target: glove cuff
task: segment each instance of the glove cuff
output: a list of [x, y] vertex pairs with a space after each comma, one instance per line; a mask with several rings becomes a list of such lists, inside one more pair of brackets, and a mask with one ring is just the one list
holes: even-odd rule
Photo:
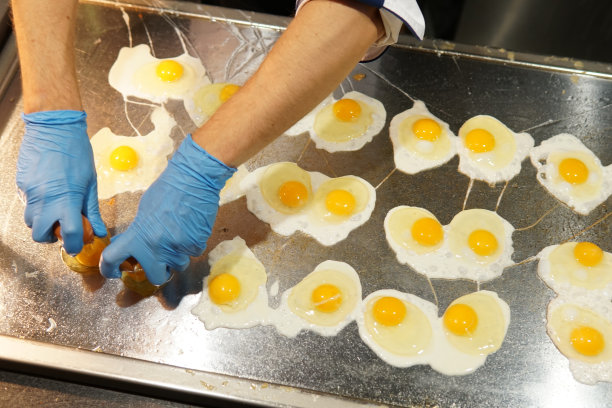
[[69, 125], [84, 121], [87, 116], [84, 111], [66, 110], [56, 110], [52, 111], [45, 111], [35, 112], [27, 114], [23, 113], [22, 118], [27, 125]]

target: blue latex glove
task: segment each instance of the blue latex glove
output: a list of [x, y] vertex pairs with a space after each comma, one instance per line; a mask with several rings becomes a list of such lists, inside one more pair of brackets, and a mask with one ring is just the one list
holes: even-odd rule
[[97, 189], [97, 181], [91, 144], [87, 135], [86, 114], [81, 111], [62, 110], [39, 112], [22, 115], [25, 125], [25, 132], [19, 153], [17, 164], [17, 185], [26, 200], [25, 224], [32, 229], [32, 240], [39, 242], [55, 242], [56, 238], [52, 231], [54, 223], [60, 221], [64, 249], [70, 254], [76, 254], [81, 251], [83, 244], [82, 213], [89, 219], [95, 235], [102, 237], [106, 236], [106, 229], [99, 212]]
[[236, 169], [229, 167], [209, 154], [192, 140], [189, 134], [170, 161], [166, 169], [142, 196], [135, 219], [125, 232], [114, 237], [110, 245], [103, 251], [100, 266], [101, 274], [108, 278], [118, 278], [122, 275], [119, 270], [119, 264], [132, 255], [140, 263], [151, 283], [159, 286], [170, 278], [170, 269], [182, 271], [188, 267], [190, 260], [189, 256], [200, 256], [204, 250], [217, 213], [220, 191]]

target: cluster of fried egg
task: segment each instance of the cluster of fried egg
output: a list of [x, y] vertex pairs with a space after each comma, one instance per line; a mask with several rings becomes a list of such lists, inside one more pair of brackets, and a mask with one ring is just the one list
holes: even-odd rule
[[309, 172], [290, 162], [281, 162], [259, 168], [247, 175], [239, 185], [246, 195], [248, 209], [260, 219], [269, 224], [272, 230], [287, 237], [297, 231], [301, 231], [311, 236], [324, 245], [332, 245], [346, 238], [350, 232], [368, 220], [374, 208], [377, 193], [371, 184], [359, 177], [350, 175], [332, 178], [317, 172]]
[[538, 255], [538, 274], [547, 285], [556, 292], [557, 297], [548, 304], [547, 319], [547, 331], [550, 338], [563, 355], [569, 359], [570, 369], [575, 379], [586, 384], [593, 384], [600, 381], [612, 382], [612, 254], [604, 251], [596, 244], [589, 242], [568, 242], [563, 244], [550, 246], [542, 250]]
[[454, 279], [468, 279], [482, 282], [490, 280], [501, 275], [505, 267], [512, 265], [511, 256], [513, 252], [512, 240], [513, 226], [494, 212], [482, 209], [464, 210], [457, 214], [448, 225], [442, 226], [434, 214], [423, 208], [406, 206], [399, 206], [390, 210], [385, 217], [384, 225], [387, 241], [395, 253], [399, 262], [410, 266], [417, 272], [431, 278]]

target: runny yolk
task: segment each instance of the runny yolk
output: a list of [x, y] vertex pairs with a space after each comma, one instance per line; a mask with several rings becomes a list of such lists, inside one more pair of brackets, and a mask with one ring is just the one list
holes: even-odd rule
[[465, 304], [458, 303], [450, 306], [446, 311], [443, 317], [443, 321], [446, 328], [453, 334], [461, 336], [468, 336], [473, 334], [478, 324], [478, 317], [473, 308]]
[[342, 303], [342, 295], [338, 287], [331, 284], [322, 284], [314, 289], [311, 295], [311, 300], [317, 310], [326, 313], [336, 312], [339, 308]]
[[82, 249], [74, 258], [81, 264], [85, 266], [91, 267], [95, 267], [99, 265], [101, 254], [104, 249], [107, 245], [105, 241], [98, 237], [94, 237], [94, 241], [89, 244], [85, 244]]
[[356, 204], [355, 196], [349, 192], [345, 190], [334, 190], [327, 194], [325, 201], [325, 204], [328, 211], [335, 215], [346, 216], [350, 215], [354, 212]]
[[593, 243], [587, 242], [580, 242], [575, 246], [574, 251], [574, 256], [577, 262], [585, 266], [595, 266], [601, 262], [603, 258], [603, 251], [600, 247]]
[[231, 98], [241, 87], [237, 85], [233, 84], [227, 84], [222, 88], [220, 92], [219, 97], [222, 102], [225, 102]]
[[427, 217], [423, 217], [414, 222], [411, 231], [412, 236], [415, 241], [421, 245], [428, 246], [432, 246], [438, 244], [443, 238], [443, 230], [441, 224], [433, 218]]
[[162, 81], [169, 82], [173, 82], [179, 80], [182, 76], [184, 71], [183, 67], [179, 62], [172, 60], [164, 60], [157, 64], [156, 69], [156, 74]]
[[486, 230], [474, 230], [468, 237], [468, 244], [472, 251], [481, 256], [487, 256], [492, 254], [496, 251], [498, 247], [498, 243], [495, 235], [490, 232]]
[[473, 152], [478, 153], [483, 153], [488, 152], [494, 149], [495, 145], [495, 139], [493, 135], [488, 131], [483, 129], [476, 129], [469, 131], [465, 138], [465, 144], [467, 148]]
[[296, 181], [288, 181], [281, 185], [278, 191], [278, 195], [281, 202], [288, 207], [293, 208], [298, 208], [304, 206], [308, 199], [308, 190], [304, 184], [300, 182]]
[[396, 326], [403, 321], [407, 313], [405, 304], [400, 299], [393, 297], [382, 297], [376, 301], [373, 307], [373, 315], [376, 322], [386, 326]]
[[605, 346], [605, 341], [601, 332], [594, 328], [587, 326], [581, 326], [572, 330], [570, 334], [570, 343], [577, 352], [586, 356], [595, 356], [601, 353]]
[[121, 171], [127, 171], [131, 170], [137, 166], [138, 162], [138, 155], [134, 149], [128, 146], [119, 146], [111, 152], [110, 159], [110, 164], [113, 169]]
[[235, 300], [239, 296], [241, 289], [240, 283], [236, 277], [228, 273], [221, 273], [212, 279], [209, 283], [209, 287], [208, 289], [211, 300], [218, 305], [227, 304]]
[[415, 121], [412, 128], [413, 132], [418, 139], [424, 140], [432, 142], [437, 140], [441, 133], [441, 127], [434, 119], [425, 118]]
[[352, 99], [341, 99], [333, 104], [333, 113], [336, 118], [340, 120], [345, 122], [349, 122], [354, 120], [358, 118], [361, 114], [361, 107], [358, 102]]
[[567, 158], [562, 160], [559, 164], [559, 173], [562, 178], [566, 181], [571, 184], [582, 184], [587, 180], [589, 175], [589, 171], [586, 165], [581, 160], [573, 158]]

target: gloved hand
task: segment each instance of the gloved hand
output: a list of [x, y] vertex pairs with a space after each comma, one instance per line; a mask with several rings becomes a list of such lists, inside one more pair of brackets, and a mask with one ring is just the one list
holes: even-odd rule
[[118, 268], [122, 261], [132, 256], [140, 263], [151, 283], [159, 286], [170, 278], [170, 268], [179, 271], [185, 270], [190, 262], [189, 256], [200, 256], [204, 250], [217, 213], [220, 191], [236, 169], [229, 167], [209, 154], [192, 140], [189, 134], [170, 161], [166, 169], [142, 196], [135, 219], [125, 232], [114, 237], [110, 245], [103, 251], [100, 266], [101, 274], [108, 278], [119, 278], [121, 274]]
[[25, 224], [32, 229], [32, 240], [39, 242], [53, 242], [57, 240], [52, 231], [54, 223], [58, 221], [61, 225], [64, 249], [71, 255], [79, 253], [83, 245], [83, 230], [81, 213], [88, 218], [96, 235], [100, 237], [106, 236], [106, 229], [99, 212], [96, 175], [92, 148], [87, 135], [86, 114], [81, 111], [62, 110], [30, 113], [22, 115], [25, 125], [25, 132], [19, 153], [16, 179], [17, 185], [26, 200]]

